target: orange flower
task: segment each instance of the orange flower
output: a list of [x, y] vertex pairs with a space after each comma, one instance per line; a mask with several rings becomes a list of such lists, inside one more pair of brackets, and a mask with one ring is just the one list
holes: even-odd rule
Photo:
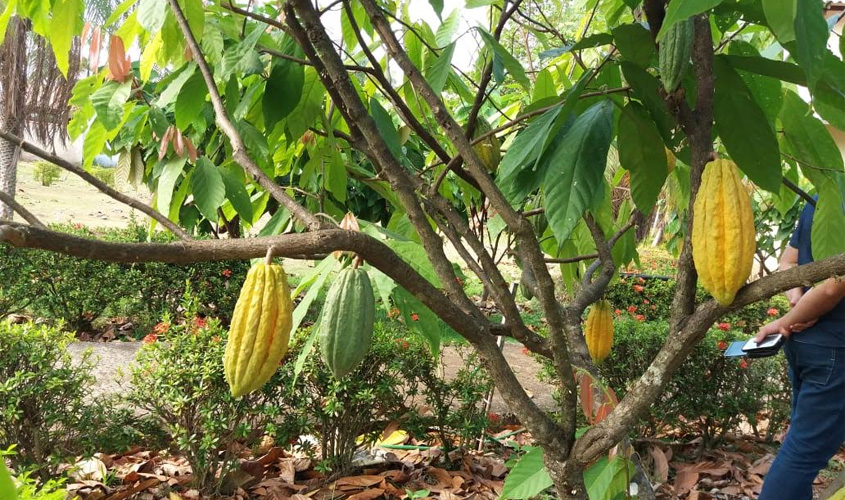
[[650, 302], [648, 299], [644, 299], [643, 303], [647, 305], [651, 303]]
[[492, 424], [493, 423], [497, 423], [499, 419], [499, 415], [497, 413], [491, 412], [488, 415], [488, 417]]
[[719, 323], [718, 328], [723, 331], [727, 331], [731, 329], [731, 325], [728, 323], [722, 322], [724, 323]]
[[226, 278], [230, 278], [232, 275], [232, 271], [229, 269], [224, 269], [221, 274]]
[[645, 289], [640, 285], [634, 285], [633, 287], [635, 292], [640, 293]]
[[770, 316], [777, 316], [781, 313], [780, 312], [777, 308], [769, 308], [767, 311], [767, 315]]
[[747, 369], [748, 365], [747, 361], [745, 359], [741, 359], [739, 363], [739, 367], [744, 370]]
[[630, 305], [627, 309], [629, 313], [633, 314], [634, 313], [637, 311], [637, 307], [634, 305]]
[[524, 347], [521, 350], [522, 354], [525, 355], [530, 355], [530, 352], [528, 348]]
[[158, 336], [154, 333], [149, 334], [143, 338], [143, 343], [148, 344], [156, 342], [158, 340]]
[[170, 325], [170, 323], [166, 322], [161, 322], [157, 324], [156, 324], [153, 329], [154, 333], [159, 334], [163, 334], [168, 332]]
[[419, 315], [416, 313], [412, 313], [411, 316], [411, 320], [417, 322], [415, 321], [419, 321]]
[[636, 320], [641, 322], [645, 321], [645, 316], [641, 314], [639, 314], [635, 316], [635, 318]]
[[195, 316], [193, 322], [194, 320], [194, 324], [196, 327], [201, 329], [206, 327], [207, 325], [207, 320], [208, 319], [197, 316]]
[[617, 316], [621, 315], [622, 311], [620, 309], [616, 309], [615, 312], [615, 313]]
[[724, 340], [720, 340], [717, 345], [719, 350], [726, 350], [728, 346], [726, 342]]

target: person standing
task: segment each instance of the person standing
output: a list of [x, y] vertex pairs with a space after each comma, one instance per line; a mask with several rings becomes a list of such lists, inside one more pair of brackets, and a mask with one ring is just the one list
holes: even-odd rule
[[[791, 309], [780, 318], [765, 325], [758, 332], [756, 339], [760, 343], [766, 336], [780, 333], [786, 337], [784, 349], [792, 385], [792, 409], [788, 433], [766, 477], [758, 500], [811, 500], [813, 496], [812, 484], [815, 478], [845, 441], [845, 279], [831, 278], [812, 287], [791, 289], [785, 292]], [[812, 262], [811, 236], [814, 206], [808, 203], [802, 211], [796, 228], [780, 259], [779, 270]]]

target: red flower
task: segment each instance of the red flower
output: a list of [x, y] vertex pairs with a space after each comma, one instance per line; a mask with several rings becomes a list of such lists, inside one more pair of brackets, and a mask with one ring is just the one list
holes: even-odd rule
[[168, 332], [170, 325], [170, 323], [166, 322], [160, 322], [154, 326], [153, 330], [155, 334], [163, 334]]
[[388, 312], [388, 317], [391, 318], [396, 318], [400, 313], [399, 309], [395, 307]]
[[637, 307], [634, 305], [630, 305], [627, 309], [629, 313], [633, 314], [634, 313], [637, 311]]
[[79, 230], [83, 228], [83, 225], [80, 223], [74, 223], [73, 226], [74, 229]]
[[726, 342], [724, 340], [720, 340], [717, 345], [719, 350], [726, 350], [728, 346]]
[[770, 316], [777, 316], [781, 313], [780, 312], [777, 308], [769, 308], [767, 311], [767, 315]]
[[530, 352], [528, 348], [524, 347], [521, 350], [522, 354], [528, 356], [526, 355], [530, 355]]
[[411, 316], [411, 320], [417, 322], [415, 321], [419, 321], [419, 315], [416, 313], [412, 313]]
[[621, 315], [622, 311], [620, 309], [616, 309], [615, 312], [616, 316]]
[[149, 334], [143, 338], [143, 343], [148, 344], [156, 342], [158, 340], [158, 336], [154, 333]]
[[492, 423], [497, 423], [499, 419], [499, 415], [497, 413], [491, 412], [488, 414], [488, 418], [491, 422]]
[[652, 305], [650, 306], [652, 310], [656, 310], [656, 306], [654, 305]]
[[636, 320], [641, 322], [645, 321], [645, 316], [641, 314], [639, 314], [635, 316], [635, 318]]
[[403, 340], [401, 345], [403, 349], [408, 350], [410, 345], [408, 341], [404, 340]]
[[229, 269], [225, 269], [222, 271], [222, 275], [226, 278], [228, 278], [232, 276], [232, 271]]
[[739, 367], [744, 370], [747, 369], [748, 365], [747, 361], [745, 359], [741, 359], [739, 363]]
[[727, 331], [731, 329], [731, 325], [728, 323], [723, 322], [718, 324], [718, 328], [723, 331]]
[[201, 329], [206, 327], [207, 325], [207, 320], [208, 319], [197, 316], [193, 320], [196, 327]]
[[456, 281], [461, 287], [464, 284], [461, 278], [460, 277], [456, 277]]
[[645, 283], [645, 279], [641, 277], [638, 278], [639, 283], [643, 284]]
[[651, 303], [650, 302], [648, 299], [644, 299], [643, 303], [647, 305]]
[[645, 289], [640, 285], [634, 285], [633, 287], [635, 292], [640, 293]]

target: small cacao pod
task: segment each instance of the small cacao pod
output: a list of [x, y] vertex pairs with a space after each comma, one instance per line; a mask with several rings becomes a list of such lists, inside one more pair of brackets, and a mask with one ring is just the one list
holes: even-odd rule
[[613, 342], [614, 329], [610, 303], [606, 300], [600, 300], [592, 306], [587, 318], [585, 328], [585, 339], [590, 354], [595, 363], [600, 363], [610, 354]]
[[692, 250], [695, 267], [702, 285], [721, 305], [732, 304], [736, 293], [746, 282], [751, 272], [756, 246], [756, 235], [750, 198], [742, 183], [735, 163], [725, 159], [708, 162], [703, 173], [701, 185], [695, 199], [692, 234]]
[[285, 272], [281, 265], [261, 263], [253, 266], [248, 273], [234, 310], [224, 360], [224, 371], [233, 396], [238, 397], [260, 388], [270, 379], [277, 369], [287, 350], [292, 326], [292, 316], [293, 306]]
[[319, 326], [320, 343], [322, 359], [337, 380], [354, 370], [365, 358], [370, 346], [374, 329], [375, 300], [372, 286], [366, 271], [360, 268], [347, 267], [341, 271], [328, 291]]
[[[501, 158], [501, 143], [497, 136], [493, 134], [473, 146], [473, 149], [489, 172], [495, 172], [498, 168]], [[479, 116], [477, 122], [473, 135], [473, 140], [492, 130], [491, 126], [483, 117]]]
[[664, 35], [659, 46], [659, 70], [662, 83], [668, 93], [674, 92], [680, 84], [686, 71], [691, 56], [694, 34], [693, 18], [692, 17], [671, 26]]

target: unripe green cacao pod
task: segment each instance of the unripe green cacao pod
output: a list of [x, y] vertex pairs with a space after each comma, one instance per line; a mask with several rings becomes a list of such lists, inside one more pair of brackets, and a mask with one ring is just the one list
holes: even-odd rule
[[691, 238], [694, 263], [702, 286], [722, 305], [732, 304], [736, 293], [746, 282], [751, 272], [756, 246], [756, 235], [750, 198], [741, 181], [736, 165], [730, 160], [720, 159], [707, 163], [702, 176], [702, 181], [694, 203], [693, 225]]
[[234, 310], [224, 360], [224, 371], [233, 396], [238, 397], [260, 388], [270, 379], [277, 369], [287, 350], [292, 326], [292, 316], [293, 306], [284, 270], [281, 265], [261, 263], [253, 266], [248, 273]]
[[[501, 160], [501, 145], [500, 141], [496, 135], [490, 135], [479, 143], [474, 145], [473, 149], [489, 172], [494, 172], [497, 170]], [[492, 130], [491, 126], [483, 117], [479, 116], [477, 122], [473, 135], [473, 140]]]
[[592, 306], [587, 318], [584, 332], [587, 345], [590, 354], [595, 363], [600, 363], [610, 354], [613, 342], [614, 332], [613, 322], [610, 303], [605, 300], [600, 300]]
[[367, 272], [360, 268], [349, 267], [341, 271], [328, 291], [319, 326], [320, 343], [322, 359], [336, 379], [340, 379], [355, 369], [364, 360], [371, 344], [374, 327], [375, 301], [374, 294]]
[[666, 31], [659, 45], [659, 69], [661, 80], [665, 89], [669, 93], [674, 92], [680, 84], [688, 67], [692, 49], [694, 34], [693, 18], [689, 18], [673, 25]]

